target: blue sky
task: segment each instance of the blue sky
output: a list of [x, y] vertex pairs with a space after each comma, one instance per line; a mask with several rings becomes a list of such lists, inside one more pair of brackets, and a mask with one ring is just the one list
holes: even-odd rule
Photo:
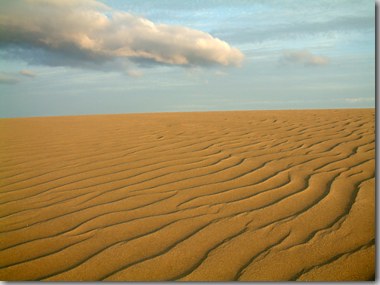
[[[346, 108], [371, 108], [375, 106], [375, 2], [366, 0], [317, 0], [313, 1], [295, 0], [173, 1], [116, 0], [92, 1], [13, 0], [0, 2], [0, 117], [17, 117], [94, 114], [231, 110]], [[108, 23], [105, 31], [102, 20]]]

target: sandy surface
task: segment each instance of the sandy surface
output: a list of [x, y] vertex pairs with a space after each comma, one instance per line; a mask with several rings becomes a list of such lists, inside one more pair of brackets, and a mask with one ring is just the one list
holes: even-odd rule
[[279, 111], [149, 114], [11, 119], [0, 119], [0, 280], [214, 280], [366, 280], [374, 278], [375, 239], [375, 178], [374, 109], [357, 110]]

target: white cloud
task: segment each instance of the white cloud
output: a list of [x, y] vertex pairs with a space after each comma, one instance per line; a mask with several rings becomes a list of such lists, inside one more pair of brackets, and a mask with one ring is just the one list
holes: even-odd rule
[[29, 77], [35, 77], [36, 75], [35, 73], [29, 70], [21, 70], [19, 73], [24, 76]]
[[228, 75], [228, 73], [224, 71], [217, 70], [216, 72], [215, 70], [215, 75], [218, 76], [224, 76]]
[[375, 98], [369, 97], [359, 97], [355, 98], [344, 98], [345, 101], [351, 103], [369, 102], [375, 101]]
[[15, 84], [19, 82], [20, 81], [19, 78], [18, 78], [12, 74], [4, 72], [0, 72], [0, 84]]
[[161, 64], [191, 66], [204, 66], [216, 64], [225, 66], [234, 65], [239, 65], [243, 59], [243, 54], [237, 49], [232, 47], [227, 43], [204, 32], [184, 27], [153, 23], [147, 19], [124, 12], [112, 9], [101, 3], [94, 0], [67, 0], [63, 1], [45, 0], [14, 0], [14, 1], [0, 1], [0, 45], [5, 46], [7, 51], [34, 63], [53, 65], [64, 65], [98, 68], [105, 64], [119, 69], [124, 65], [116, 62], [121, 60], [144, 64], [160, 63]]
[[129, 69], [128, 71], [127, 69], [127, 74], [132, 77], [139, 77], [143, 76], [143, 72], [141, 70], [133, 69]]
[[287, 50], [283, 51], [281, 59], [281, 62], [290, 63], [302, 64], [306, 66], [316, 66], [325, 65], [329, 63], [329, 59], [326, 57], [312, 54], [311, 52], [305, 49], [303, 50]]

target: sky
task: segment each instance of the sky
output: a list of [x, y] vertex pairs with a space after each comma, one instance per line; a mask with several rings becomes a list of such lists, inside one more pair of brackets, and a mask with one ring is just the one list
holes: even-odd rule
[[98, 0], [1, 0], [0, 5], [0, 118], [19, 117], [130, 113], [235, 110], [316, 109], [331, 108], [375, 108], [375, 2], [368, 0], [207, 0], [180, 1], [174, 0]]

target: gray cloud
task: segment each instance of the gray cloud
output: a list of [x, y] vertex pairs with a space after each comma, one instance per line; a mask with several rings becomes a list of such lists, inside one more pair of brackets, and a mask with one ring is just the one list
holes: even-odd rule
[[125, 62], [131, 61], [143, 64], [150, 64], [155, 63], [172, 65], [195, 66], [220, 65], [239, 65], [243, 59], [243, 54], [237, 49], [232, 47], [227, 43], [204, 32], [180, 26], [174, 26], [153, 23], [147, 19], [130, 14], [125, 12], [114, 10], [103, 4], [94, 0], [67, 0], [63, 1], [43, 0], [14, 0], [14, 1], [0, 1], [0, 46], [3, 50], [2, 54], [8, 57], [20, 57], [33, 64], [63, 65], [93, 68], [106, 67], [119, 69], [125, 67]]
[[290, 63], [301, 64], [307, 66], [316, 66], [325, 65], [329, 63], [329, 59], [326, 57], [312, 54], [312, 53], [307, 50], [303, 49], [305, 50], [286, 50], [284, 51], [280, 60], [282, 63]]

